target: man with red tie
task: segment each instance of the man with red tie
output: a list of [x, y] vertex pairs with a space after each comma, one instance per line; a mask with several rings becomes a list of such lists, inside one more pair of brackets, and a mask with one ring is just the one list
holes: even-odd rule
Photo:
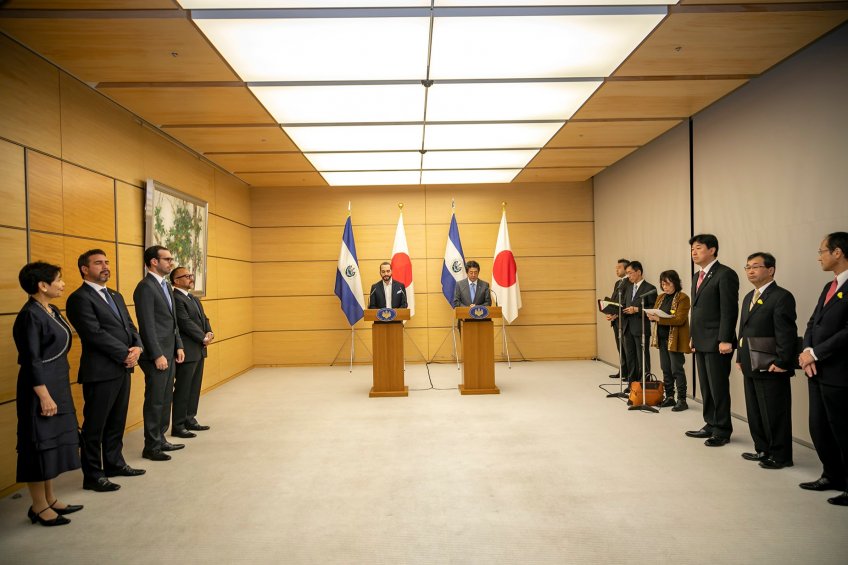
[[843, 494], [827, 499], [830, 504], [848, 507], [848, 232], [833, 232], [822, 241], [818, 252], [822, 270], [832, 272], [834, 277], [823, 289], [805, 332], [803, 350], [799, 357], [799, 363], [808, 378], [809, 402], [809, 429], [817, 453], [823, 465], [823, 472], [819, 479], [798, 485], [803, 489], [816, 491], [841, 490]]

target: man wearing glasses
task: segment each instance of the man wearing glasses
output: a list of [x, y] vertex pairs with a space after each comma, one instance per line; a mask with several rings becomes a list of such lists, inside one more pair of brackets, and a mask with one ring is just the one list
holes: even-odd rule
[[175, 306], [178, 324], [185, 351], [185, 359], [176, 369], [173, 403], [172, 429], [171, 436], [182, 438], [191, 438], [196, 437], [195, 431], [209, 430], [209, 426], [201, 425], [196, 421], [204, 366], [204, 359], [207, 355], [207, 346], [214, 338], [211, 326], [199, 299], [192, 294], [196, 277], [184, 267], [176, 267], [169, 275], [174, 288]]
[[757, 252], [749, 256], [744, 269], [748, 280], [754, 288], [743, 298], [739, 327], [739, 345], [736, 362], [744, 377], [744, 389], [748, 422], [755, 449], [754, 453], [742, 453], [743, 459], [759, 462], [759, 466], [766, 469], [780, 469], [793, 465], [790, 378], [794, 373], [797, 349], [796, 303], [793, 295], [774, 281], [776, 259], [771, 253]]
[[835, 232], [828, 235], [821, 243], [818, 252], [822, 270], [832, 272], [833, 278], [824, 286], [804, 335], [803, 351], [799, 357], [799, 363], [808, 378], [809, 402], [809, 427], [812, 440], [823, 466], [823, 472], [819, 479], [798, 485], [803, 489], [816, 491], [841, 490], [843, 494], [827, 499], [830, 504], [848, 507], [848, 409], [848, 311], [848, 232]]
[[148, 273], [138, 284], [134, 292], [135, 311], [144, 350], [138, 361], [145, 376], [145, 392], [143, 408], [144, 432], [144, 447], [142, 456], [153, 461], [166, 461], [172, 458], [165, 452], [182, 449], [185, 444], [171, 444], [164, 437], [169, 425], [173, 392], [175, 365], [184, 361], [184, 350], [178, 327], [172, 289], [165, 277], [170, 273], [174, 265], [174, 260], [168, 248], [156, 245], [145, 249], [143, 257]]

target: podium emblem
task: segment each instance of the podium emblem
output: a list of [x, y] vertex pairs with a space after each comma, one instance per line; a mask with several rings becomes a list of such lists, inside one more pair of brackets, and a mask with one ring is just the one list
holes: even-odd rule
[[469, 313], [470, 317], [476, 319], [486, 319], [489, 315], [489, 309], [485, 306], [481, 305], [477, 305], [470, 308]]
[[383, 322], [388, 322], [392, 321], [396, 318], [397, 314], [396, 310], [391, 308], [380, 308], [376, 314], [377, 320]]

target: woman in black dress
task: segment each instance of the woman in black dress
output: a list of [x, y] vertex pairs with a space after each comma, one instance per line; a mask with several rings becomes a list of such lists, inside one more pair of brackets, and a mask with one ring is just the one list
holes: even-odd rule
[[42, 262], [26, 264], [19, 273], [19, 284], [30, 297], [17, 316], [13, 328], [13, 336], [17, 349], [20, 368], [17, 385], [18, 444], [17, 481], [27, 483], [32, 500], [28, 515], [33, 524], [37, 522], [44, 526], [65, 525], [71, 521], [63, 516], [82, 509], [82, 505], [69, 505], [59, 501], [53, 491], [53, 479], [63, 472], [80, 468], [79, 445], [76, 415], [70, 389], [68, 355], [71, 342], [71, 330], [57, 308], [49, 302], [62, 295], [64, 287], [60, 267]]

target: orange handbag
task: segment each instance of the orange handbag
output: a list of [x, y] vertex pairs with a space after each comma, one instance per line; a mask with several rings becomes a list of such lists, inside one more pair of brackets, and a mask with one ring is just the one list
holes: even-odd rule
[[[649, 406], [657, 406], [662, 403], [664, 392], [664, 385], [662, 381], [659, 381], [655, 375], [648, 373], [645, 380], [646, 398], [645, 404]], [[634, 406], [643, 405], [642, 380], [630, 383], [630, 392], [629, 399]]]

